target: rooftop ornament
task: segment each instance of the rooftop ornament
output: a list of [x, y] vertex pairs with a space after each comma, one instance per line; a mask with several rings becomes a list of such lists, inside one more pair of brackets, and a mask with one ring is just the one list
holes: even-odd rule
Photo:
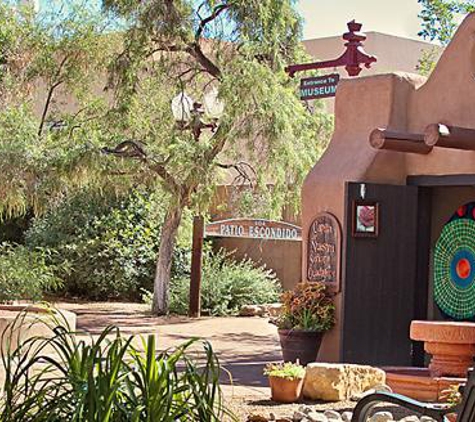
[[286, 69], [286, 70], [292, 78], [297, 72], [327, 68], [332, 68], [344, 66], [347, 72], [350, 77], [358, 76], [362, 69], [363, 64], [367, 69], [378, 60], [374, 55], [368, 55], [363, 48], [363, 42], [367, 38], [365, 34], [361, 32], [362, 24], [353, 20], [347, 24], [349, 31], [343, 35], [343, 39], [348, 42], [345, 43], [346, 50], [338, 59], [311, 63], [290, 65]]

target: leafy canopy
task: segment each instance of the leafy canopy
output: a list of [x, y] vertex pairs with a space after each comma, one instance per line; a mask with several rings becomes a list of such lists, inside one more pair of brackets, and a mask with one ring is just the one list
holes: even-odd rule
[[471, 0], [418, 0], [422, 7], [422, 10], [419, 16], [422, 21], [422, 29], [419, 34], [421, 36], [432, 41], [438, 41], [445, 46], [451, 39], [462, 17], [471, 12], [475, 11], [475, 1]]

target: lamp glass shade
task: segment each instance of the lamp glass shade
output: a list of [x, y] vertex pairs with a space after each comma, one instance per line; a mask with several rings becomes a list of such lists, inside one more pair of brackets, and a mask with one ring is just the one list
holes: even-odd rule
[[225, 106], [224, 102], [218, 98], [218, 91], [216, 88], [212, 88], [211, 90], [206, 93], [203, 98], [203, 103], [206, 115], [214, 119], [219, 119], [223, 114]]
[[193, 109], [193, 99], [186, 94], [187, 93], [182, 92], [172, 99], [171, 106], [173, 115], [175, 120], [179, 122], [189, 122], [191, 119], [191, 113]]

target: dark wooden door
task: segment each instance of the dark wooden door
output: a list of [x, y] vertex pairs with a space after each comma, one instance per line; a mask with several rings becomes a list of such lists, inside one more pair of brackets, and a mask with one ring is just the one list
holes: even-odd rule
[[424, 271], [418, 273], [418, 266], [423, 265], [428, 251], [418, 255], [418, 244], [422, 245], [422, 240], [429, 228], [427, 221], [418, 209], [419, 196], [418, 187], [375, 184], [365, 184], [365, 200], [376, 201], [379, 205], [379, 232], [377, 238], [361, 238], [352, 236], [353, 202], [361, 199], [361, 183], [347, 183], [347, 194], [346, 225], [347, 229], [346, 244], [346, 258], [344, 262], [343, 306], [342, 361], [378, 365], [411, 365], [414, 360], [413, 350], [409, 335], [410, 320], [423, 317], [426, 308], [427, 292], [427, 277]]

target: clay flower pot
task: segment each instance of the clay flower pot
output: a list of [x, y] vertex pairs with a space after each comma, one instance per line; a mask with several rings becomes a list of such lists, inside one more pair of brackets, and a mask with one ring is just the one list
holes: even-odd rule
[[268, 377], [271, 390], [271, 396], [272, 400], [277, 402], [284, 403], [292, 403], [298, 401], [300, 398], [302, 393], [304, 378], [290, 379], [280, 377], [270, 376]]
[[324, 333], [320, 332], [299, 330], [289, 330], [279, 329], [278, 331], [284, 362], [300, 362], [300, 364], [305, 365], [316, 361]]

